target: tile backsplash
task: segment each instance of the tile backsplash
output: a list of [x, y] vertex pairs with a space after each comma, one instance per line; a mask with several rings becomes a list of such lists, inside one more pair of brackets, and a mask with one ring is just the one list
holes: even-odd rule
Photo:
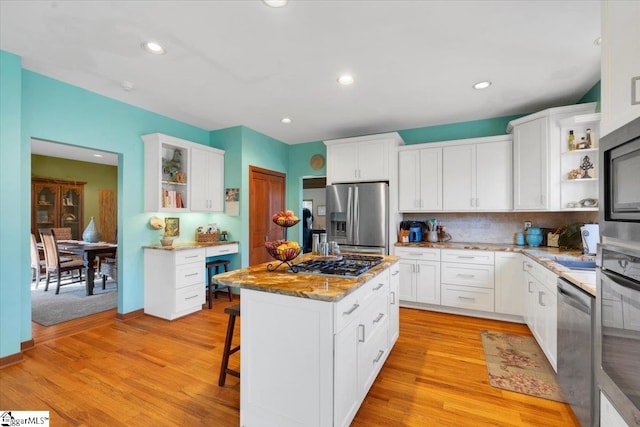
[[524, 230], [524, 221], [531, 221], [533, 227], [556, 228], [574, 223], [598, 223], [598, 212], [588, 211], [590, 212], [514, 212], [480, 213], [440, 213], [404, 214], [403, 219], [409, 221], [423, 221], [430, 218], [436, 218], [439, 222], [447, 227], [447, 231], [452, 237], [452, 242], [467, 242], [509, 244], [515, 244], [515, 234]]

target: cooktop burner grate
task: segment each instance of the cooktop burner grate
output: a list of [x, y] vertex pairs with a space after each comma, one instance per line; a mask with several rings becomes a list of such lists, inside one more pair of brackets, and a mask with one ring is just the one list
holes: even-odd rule
[[303, 273], [310, 274], [353, 277], [357, 277], [365, 273], [373, 268], [383, 262], [384, 258], [379, 256], [358, 255], [350, 254], [343, 254], [342, 259], [334, 260], [310, 260], [295, 264], [297, 271]]

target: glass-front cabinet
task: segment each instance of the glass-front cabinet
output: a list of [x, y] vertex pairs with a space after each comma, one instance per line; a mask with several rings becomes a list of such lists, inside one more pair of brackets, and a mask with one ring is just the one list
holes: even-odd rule
[[83, 228], [83, 195], [85, 182], [80, 182], [38, 178], [32, 178], [32, 231], [39, 241], [39, 231], [44, 228], [70, 228], [72, 239], [80, 241]]

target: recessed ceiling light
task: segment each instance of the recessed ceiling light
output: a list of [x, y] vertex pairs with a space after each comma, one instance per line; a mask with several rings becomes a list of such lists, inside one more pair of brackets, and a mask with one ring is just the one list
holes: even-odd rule
[[142, 48], [149, 53], [157, 55], [162, 55], [166, 53], [166, 52], [163, 46], [156, 42], [152, 41], [149, 41], [142, 44]]
[[128, 92], [134, 89], [134, 85], [132, 82], [128, 81], [124, 80], [126, 81], [122, 81], [121, 85], [122, 89]]
[[93, 154], [94, 157], [97, 157], [100, 158], [104, 156], [101, 154]]
[[290, 124], [292, 123], [292, 119], [288, 117], [285, 117], [281, 119], [281, 123], [286, 124]]
[[286, 6], [288, 2], [288, 0], [263, 0], [263, 1], [267, 6], [275, 8], [278, 8]]
[[593, 43], [595, 44], [593, 45], [600, 46], [602, 41], [602, 37], [600, 36], [595, 39]]
[[475, 89], [485, 89], [491, 86], [492, 82], [488, 81], [482, 81], [474, 84], [473, 87]]
[[338, 77], [337, 82], [342, 85], [350, 85], [354, 83], [354, 77], [351, 75], [346, 74]]

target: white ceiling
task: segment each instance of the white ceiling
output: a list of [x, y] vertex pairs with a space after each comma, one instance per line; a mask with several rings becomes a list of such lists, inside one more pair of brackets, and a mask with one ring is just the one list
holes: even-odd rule
[[114, 153], [90, 149], [58, 143], [37, 139], [31, 139], [31, 153], [46, 156], [101, 164], [118, 166], [118, 155]]
[[[291, 0], [285, 9], [267, 8], [260, 0], [226, 1], [0, 1], [0, 48], [21, 56], [24, 68], [208, 130], [243, 125], [287, 143], [298, 143], [533, 112], [578, 101], [600, 78], [600, 48], [593, 43], [600, 34], [600, 1], [560, 1], [313, 1]], [[154, 57], [141, 49], [141, 43], [152, 38], [164, 44], [168, 54]], [[336, 77], [345, 71], [355, 75], [356, 84], [346, 87], [337, 86]], [[485, 91], [472, 90], [472, 83], [487, 79], [493, 81], [493, 86]], [[135, 86], [128, 93], [120, 85], [125, 79]], [[289, 126], [279, 122], [284, 115], [294, 119]]]

